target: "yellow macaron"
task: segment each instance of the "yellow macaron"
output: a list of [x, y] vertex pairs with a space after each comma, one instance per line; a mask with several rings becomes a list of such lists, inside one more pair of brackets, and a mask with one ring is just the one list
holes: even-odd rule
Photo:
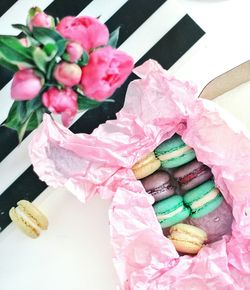
[[206, 232], [199, 228], [191, 225], [179, 223], [175, 225], [170, 228], [170, 236], [168, 237], [173, 243], [177, 251], [181, 253], [188, 254], [197, 254], [207, 239], [207, 235]]
[[9, 215], [14, 224], [16, 224], [18, 228], [22, 230], [25, 234], [32, 238], [37, 238], [40, 234], [42, 230], [46, 230], [48, 227], [48, 220], [46, 216], [37, 208], [31, 203], [26, 200], [22, 200], [17, 203], [18, 207], [12, 207], [9, 212]]
[[150, 175], [160, 168], [161, 164], [160, 160], [157, 159], [154, 153], [155, 152], [151, 152], [145, 156], [134, 164], [132, 168], [133, 171], [137, 179], [141, 179]]

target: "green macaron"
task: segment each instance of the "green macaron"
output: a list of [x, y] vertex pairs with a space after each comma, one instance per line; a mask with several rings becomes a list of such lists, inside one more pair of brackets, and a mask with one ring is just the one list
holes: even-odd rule
[[161, 162], [161, 167], [164, 169], [177, 167], [187, 163], [195, 159], [195, 153], [193, 149], [185, 144], [179, 135], [175, 134], [173, 137], [165, 141], [158, 146], [154, 151], [156, 156]]
[[218, 207], [219, 207], [223, 200], [223, 196], [215, 186], [214, 182], [211, 180], [209, 180], [189, 191], [184, 195], [184, 203], [191, 208], [191, 212], [190, 216], [193, 218], [199, 218], [204, 216], [208, 214], [214, 210]]
[[162, 228], [166, 228], [178, 223], [182, 221], [188, 217], [190, 213], [190, 209], [186, 207], [185, 206], [183, 202], [183, 197], [179, 195], [174, 195], [170, 197], [165, 199], [158, 202], [153, 205], [158, 221], [159, 221]]

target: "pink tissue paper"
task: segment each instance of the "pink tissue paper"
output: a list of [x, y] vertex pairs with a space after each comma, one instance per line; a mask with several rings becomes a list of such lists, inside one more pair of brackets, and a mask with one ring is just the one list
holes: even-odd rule
[[[41, 179], [52, 187], [65, 186], [81, 201], [85, 202], [96, 194], [111, 201], [109, 212], [111, 241], [114, 253], [114, 262], [121, 284], [120, 289], [144, 290], [149, 289], [190, 289], [194, 290], [219, 289], [229, 290], [234, 289], [250, 289], [250, 135], [223, 110], [210, 101], [196, 97], [195, 89], [187, 82], [182, 82], [174, 78], [155, 61], [149, 60], [133, 71], [141, 78], [130, 83], [127, 92], [123, 109], [117, 114], [117, 118], [99, 126], [92, 134], [74, 134], [51, 119], [50, 115], [45, 115], [43, 123], [37, 131], [30, 145], [29, 150], [34, 169]], [[209, 166], [212, 170], [216, 184], [232, 208], [234, 218], [231, 236], [225, 236], [219, 241], [202, 248], [196, 256], [179, 256], [170, 240], [164, 236], [152, 208], [153, 198], [146, 193], [140, 181], [136, 180], [131, 168], [134, 163], [152, 150], [165, 140], [171, 137], [174, 133], [180, 134], [186, 144], [194, 148], [198, 160]]]

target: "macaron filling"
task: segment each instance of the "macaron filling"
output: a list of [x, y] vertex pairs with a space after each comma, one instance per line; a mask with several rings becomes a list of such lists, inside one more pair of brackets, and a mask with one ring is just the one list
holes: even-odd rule
[[192, 210], [195, 210], [201, 207], [215, 199], [220, 193], [218, 189], [216, 188], [213, 189], [204, 196], [198, 200], [193, 202], [190, 206]]
[[154, 189], [147, 190], [147, 193], [151, 194], [153, 196], [157, 195], [166, 191], [166, 189], [169, 190], [173, 190], [174, 193], [174, 188], [171, 184], [167, 183], [164, 183], [164, 184], [158, 187], [157, 187]]
[[37, 223], [36, 223], [34, 218], [27, 213], [22, 210], [22, 209], [18, 207], [15, 209], [17, 216], [18, 214], [18, 216], [26, 225], [27, 226], [31, 228], [39, 235], [41, 231], [41, 230]]
[[194, 170], [190, 173], [185, 175], [185, 176], [178, 178], [177, 181], [182, 184], [185, 184], [189, 182], [195, 178], [201, 175], [205, 172], [207, 171], [207, 167], [206, 165], [202, 165], [202, 166]]
[[184, 232], [180, 232], [175, 230], [171, 232], [171, 240], [182, 241], [188, 242], [196, 245], [201, 247], [204, 241], [202, 238], [193, 234], [191, 235], [190, 233]]
[[184, 210], [184, 206], [182, 204], [181, 206], [171, 212], [164, 214], [157, 215], [157, 218], [160, 223], [164, 221], [166, 219], [170, 218], [183, 211]]
[[147, 165], [156, 160], [155, 154], [152, 152], [151, 152], [145, 156], [141, 159], [136, 162], [133, 166], [132, 169], [135, 170]]
[[174, 151], [165, 153], [161, 155], [158, 154], [158, 158], [162, 161], [165, 161], [170, 160], [174, 158], [176, 158], [182, 155], [191, 150], [193, 149], [187, 145], [183, 145], [185, 146], [181, 146], [180, 148], [174, 149]]

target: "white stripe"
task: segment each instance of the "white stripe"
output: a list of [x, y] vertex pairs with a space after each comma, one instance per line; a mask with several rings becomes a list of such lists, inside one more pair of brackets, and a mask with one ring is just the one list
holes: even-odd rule
[[[156, 43], [174, 26], [178, 23], [185, 14], [183, 10], [176, 6], [173, 0], [169, 0], [163, 5], [140, 27], [120, 46], [120, 49], [130, 54], [136, 62]], [[30, 165], [28, 154], [27, 144], [29, 143], [32, 137], [33, 133], [32, 133], [17, 147], [0, 163], [1, 180], [0, 189], [1, 193], [8, 188], [8, 186], [18, 178]], [[74, 121], [81, 117], [82, 114], [78, 114]], [[159, 25], [159, 23], [163, 23], [166, 25]], [[149, 38], [148, 36], [150, 32], [152, 33]], [[113, 8], [112, 4], [108, 5]], [[95, 0], [99, 2], [101, 0]], [[115, 4], [116, 0], [113, 0]], [[101, 12], [101, 7], [99, 7], [99, 8]], [[102, 17], [105, 17], [104, 13]], [[12, 171], [10, 175], [10, 170]]]
[[[34, 0], [19, 0], [2, 15], [0, 19], [0, 34], [9, 35], [17, 35], [21, 32], [11, 26], [12, 24], [21, 23], [25, 24], [28, 11], [31, 7], [38, 6], [43, 10], [54, 0], [44, 0], [40, 1]], [[6, 0], [0, 0], [3, 1], [8, 1]]]

